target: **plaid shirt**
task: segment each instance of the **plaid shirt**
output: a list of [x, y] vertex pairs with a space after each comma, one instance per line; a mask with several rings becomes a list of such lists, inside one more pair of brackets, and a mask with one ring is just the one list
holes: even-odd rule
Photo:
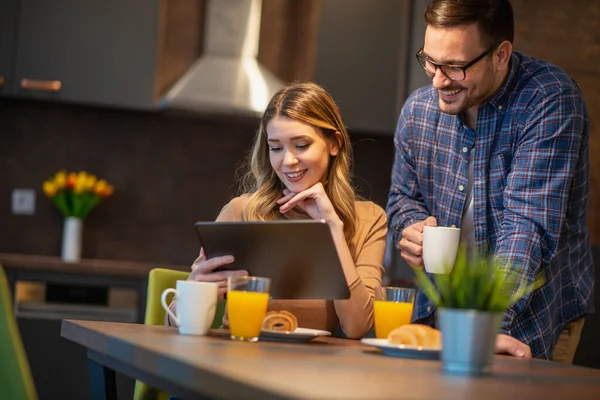
[[[513, 51], [509, 74], [498, 92], [479, 107], [476, 132], [469, 128], [460, 117], [442, 113], [439, 109], [437, 91], [430, 85], [415, 91], [407, 100], [400, 115], [394, 141], [396, 150], [387, 211], [395, 243], [400, 241], [403, 229], [430, 216], [436, 217], [439, 226], [460, 226], [466, 197], [469, 155], [474, 152], [473, 196], [475, 244], [479, 250], [500, 255], [517, 268], [520, 278], [531, 283], [538, 272], [545, 271], [546, 284], [541, 288], [517, 302], [505, 314], [500, 330], [531, 346], [534, 357], [550, 358], [561, 331], [571, 320], [593, 311], [594, 271], [586, 222], [589, 187], [589, 117], [579, 89], [573, 80], [555, 66]], [[415, 302], [414, 320], [434, 325], [434, 307], [420, 291]]]

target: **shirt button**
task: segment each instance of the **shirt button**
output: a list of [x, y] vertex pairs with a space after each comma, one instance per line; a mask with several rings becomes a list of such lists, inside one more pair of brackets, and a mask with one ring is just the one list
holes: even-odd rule
[[498, 107], [498, 110], [502, 110], [503, 108], [502, 104], [501, 106], [500, 104]]
[[460, 192], [464, 191], [464, 186], [463, 185], [459, 185], [458, 189], [460, 190], [458, 191], [462, 191]]
[[467, 153], [468, 152], [468, 148], [467, 147], [463, 147], [462, 149], [463, 153]]
[[427, 306], [427, 312], [431, 312], [431, 306]]

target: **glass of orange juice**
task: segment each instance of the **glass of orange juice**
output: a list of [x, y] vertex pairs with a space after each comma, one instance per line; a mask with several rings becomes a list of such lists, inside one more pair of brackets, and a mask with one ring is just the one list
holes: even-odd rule
[[258, 341], [265, 315], [268, 309], [270, 278], [243, 276], [228, 276], [227, 307], [231, 339], [252, 342]]
[[375, 333], [377, 338], [386, 339], [392, 330], [403, 325], [410, 324], [415, 296], [415, 290], [410, 288], [396, 287], [380, 287], [376, 292], [374, 307]]

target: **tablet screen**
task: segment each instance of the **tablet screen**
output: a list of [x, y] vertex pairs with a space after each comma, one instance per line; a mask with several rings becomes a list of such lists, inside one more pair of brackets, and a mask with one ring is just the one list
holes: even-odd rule
[[225, 255], [234, 255], [235, 262], [226, 266], [227, 269], [246, 270], [253, 276], [267, 277], [271, 279], [270, 296], [275, 299], [348, 299], [350, 294], [329, 227], [323, 220], [278, 220], [265, 222], [196, 222], [195, 228], [207, 258]]

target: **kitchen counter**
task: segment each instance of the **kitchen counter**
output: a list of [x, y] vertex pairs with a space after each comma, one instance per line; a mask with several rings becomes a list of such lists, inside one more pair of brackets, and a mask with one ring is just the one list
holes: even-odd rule
[[111, 260], [89, 259], [83, 259], [76, 263], [66, 263], [60, 257], [43, 255], [0, 253], [0, 263], [6, 272], [11, 290], [14, 296], [17, 281], [43, 282], [48, 283], [71, 285], [96, 286], [128, 288], [134, 289], [138, 294], [137, 321], [142, 323], [145, 313], [148, 273], [155, 268], [162, 268], [189, 271], [190, 265], [170, 265], [166, 264]]
[[162, 268], [189, 271], [190, 265], [170, 265], [155, 263], [147, 263], [127, 261], [92, 259], [82, 259], [76, 263], [68, 263], [63, 261], [60, 257], [43, 255], [0, 253], [0, 264], [6, 269], [33, 270], [53, 272], [82, 274], [87, 275], [96, 275], [126, 277], [138, 277], [147, 278], [149, 271], [155, 268]]

